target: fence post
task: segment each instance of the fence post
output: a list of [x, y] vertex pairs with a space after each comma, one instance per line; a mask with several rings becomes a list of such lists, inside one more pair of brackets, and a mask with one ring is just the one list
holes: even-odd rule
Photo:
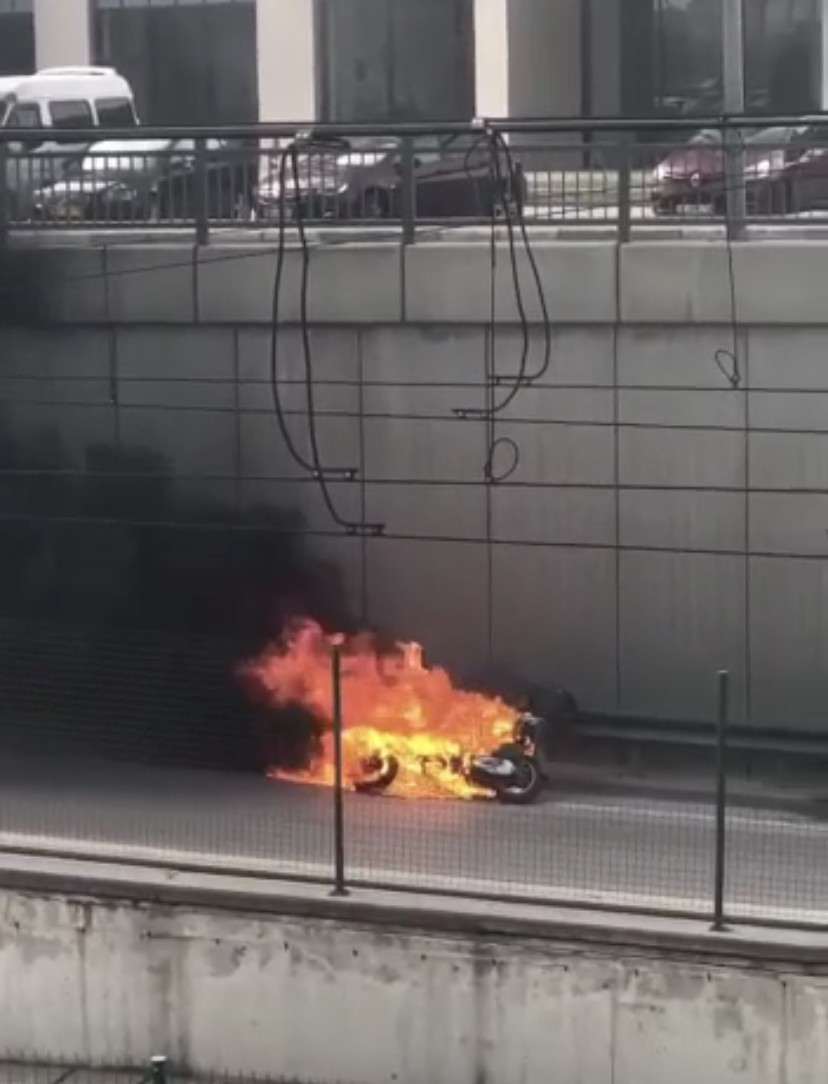
[[341, 678], [341, 645], [337, 642], [333, 645], [332, 658], [333, 739], [334, 743], [334, 887], [332, 896], [348, 896], [345, 877], [344, 824], [343, 732]]
[[416, 240], [416, 199], [414, 143], [411, 136], [403, 137], [401, 149], [401, 175], [402, 181], [401, 202], [403, 245], [409, 245], [414, 244]]
[[715, 832], [714, 897], [713, 921], [712, 930], [717, 933], [725, 930], [725, 873], [726, 869], [727, 739], [729, 704], [729, 671], [721, 670], [718, 674], [717, 741], [716, 754], [716, 799]]
[[196, 244], [203, 247], [209, 243], [209, 222], [207, 192], [207, 178], [206, 143], [205, 138], [200, 136], [195, 139], [195, 204]]
[[631, 227], [631, 168], [630, 141], [628, 133], [624, 132], [620, 136], [618, 147], [618, 174], [617, 195], [618, 217], [618, 243], [626, 243], [630, 241]]
[[150, 1068], [152, 1084], [167, 1084], [167, 1058], [163, 1055], [156, 1055], [151, 1058]]

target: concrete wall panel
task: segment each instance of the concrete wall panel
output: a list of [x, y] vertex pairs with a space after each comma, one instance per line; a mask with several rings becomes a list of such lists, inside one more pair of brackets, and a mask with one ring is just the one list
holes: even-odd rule
[[[691, 969], [679, 977], [669, 968], [655, 968], [629, 977], [618, 1003], [615, 1029], [617, 1058], [614, 1079], [621, 1084], [660, 1084], [667, 1079], [673, 1084], [698, 1084], [699, 1059], [704, 1058], [705, 1074], [720, 1084], [748, 1080], [764, 1084], [778, 1081], [783, 1042], [778, 1022], [784, 1018], [784, 988], [777, 977], [723, 975]], [[718, 1042], [694, 1051], [691, 1037], [710, 1028], [718, 1031]]]
[[[473, 246], [443, 242], [438, 245], [422, 244], [405, 249], [406, 317], [411, 322], [434, 323], [487, 323], [490, 317], [490, 253], [485, 245]], [[613, 323], [616, 313], [615, 250], [613, 244], [585, 242], [572, 247], [540, 242], [532, 245], [551, 320], [558, 324]], [[514, 284], [505, 247], [496, 286], [496, 318], [499, 322], [515, 324], [519, 318]], [[517, 262], [526, 314], [530, 322], [539, 323], [541, 316], [540, 302], [525, 253], [518, 249]], [[435, 260], [439, 260], [443, 273], [435, 276]]]
[[[308, 296], [309, 320], [313, 323], [330, 324], [349, 323], [356, 324], [397, 322], [401, 316], [401, 258], [397, 245], [362, 244], [346, 248], [333, 247], [322, 250], [314, 246], [311, 251]], [[274, 249], [260, 242], [245, 246], [224, 245], [198, 251], [198, 318], [205, 323], [238, 323], [271, 324], [277, 255]], [[302, 258], [298, 249], [290, 248], [285, 255], [279, 310], [281, 321], [295, 324], [300, 322]]]
[[366, 488], [366, 521], [384, 523], [389, 534], [411, 537], [480, 540], [486, 537], [486, 494], [482, 485], [383, 485], [369, 484]]
[[529, 678], [557, 682], [577, 692], [581, 707], [598, 711], [612, 706], [615, 700], [616, 662], [615, 650], [616, 560], [613, 551], [499, 545], [494, 552], [494, 657]]
[[622, 707], [628, 711], [670, 715], [691, 720], [714, 719], [716, 708], [716, 672], [722, 668], [731, 671], [734, 715], [738, 718], [743, 708], [745, 669], [745, 560], [726, 556], [626, 552], [621, 555], [620, 604], [620, 643]]
[[168, 246], [154, 245], [113, 247], [106, 250], [104, 287], [107, 292], [107, 315], [112, 322], [137, 323], [192, 324], [196, 317], [196, 289], [195, 268], [197, 252], [194, 246], [176, 245]]
[[774, 429], [797, 431], [828, 432], [828, 396], [817, 391], [800, 391], [768, 390], [766, 391], [751, 391], [749, 407], [751, 428], [755, 430]]
[[700, 1071], [711, 1081], [765, 1084], [816, 1084], [824, 1078], [827, 988], [823, 978], [719, 960], [710, 963], [643, 949], [573, 948], [565, 943], [463, 933], [420, 932], [400, 921], [394, 927], [271, 914], [257, 918], [237, 911], [67, 899], [7, 890], [0, 902], [0, 1000], [6, 1053], [123, 1065], [142, 1064], [160, 1048], [179, 1066], [207, 1074], [233, 1073], [314, 1082], [472, 1084], [479, 1080], [595, 1084], [697, 1083]]
[[740, 494], [670, 490], [623, 490], [619, 496], [620, 540], [623, 547], [632, 547], [716, 551], [742, 551], [745, 544], [745, 498]]
[[448, 665], [463, 674], [478, 669], [486, 653], [486, 547], [472, 543], [413, 540], [381, 539], [368, 541], [367, 550], [367, 594], [369, 619], [402, 639], [413, 639], [423, 644], [431, 661]]
[[828, 697], [828, 571], [824, 561], [756, 557], [751, 560], [749, 612], [753, 687], [752, 708], [754, 723], [776, 727], [824, 727], [824, 706]]
[[705, 427], [709, 429], [743, 429], [745, 421], [745, 394], [731, 390], [720, 391], [621, 389], [618, 394], [618, 419], [620, 424], [636, 426]]
[[[240, 468], [243, 478], [297, 479], [307, 477], [308, 472], [293, 460], [286, 446], [275, 417], [268, 413], [247, 413], [239, 419], [240, 430], [238, 435]], [[360, 451], [359, 428], [356, 420], [339, 416], [319, 416], [315, 422], [321, 465], [327, 470], [360, 469]], [[303, 415], [292, 415], [285, 421], [299, 455], [310, 461], [311, 449], [307, 420]], [[237, 438], [235, 430], [227, 436], [234, 448]]]
[[618, 333], [618, 382], [620, 387], [639, 387], [705, 389], [718, 391], [728, 387], [715, 363], [716, 351], [724, 347], [731, 348], [732, 341], [721, 327], [700, 326], [650, 327], [644, 325], [620, 326]]
[[[539, 485], [611, 485], [614, 481], [614, 463], [615, 445], [613, 430], [606, 426], [574, 425], [531, 425], [512, 422], [498, 425], [496, 435], [515, 442], [519, 456], [517, 466], [509, 481]], [[505, 469], [510, 463], [508, 446], [501, 451]]]
[[[610, 387], [614, 384], [614, 328], [599, 325], [574, 327], [558, 321], [550, 327], [551, 353], [548, 369], [538, 381], [537, 386]], [[521, 362], [523, 345], [523, 329], [509, 326], [499, 326], [495, 338], [495, 369], [498, 374], [513, 376], [517, 374]], [[529, 328], [530, 346], [526, 375], [533, 379], [545, 362], [545, 336], [543, 328], [535, 325]]]
[[761, 489], [828, 489], [828, 440], [820, 434], [758, 432], [751, 434], [749, 446], [751, 486]]
[[828, 330], [818, 326], [788, 327], [768, 326], [764, 324], [747, 329], [752, 389], [815, 390], [828, 391]]
[[380, 481], [452, 483], [479, 482], [483, 479], [486, 454], [484, 426], [482, 422], [469, 420], [413, 419], [386, 417], [369, 417], [364, 420], [365, 473], [368, 480]]
[[366, 328], [360, 333], [363, 378], [367, 385], [467, 385], [478, 390], [485, 368], [486, 332], [482, 327], [445, 324], [438, 326], [377, 326]]
[[752, 552], [795, 556], [828, 557], [828, 495], [821, 494], [771, 493], [757, 493], [750, 496], [750, 547]]
[[491, 493], [493, 534], [498, 541], [576, 545], [614, 545], [616, 533], [616, 498], [612, 489], [557, 489], [547, 486], [512, 486], [507, 483], [493, 488]]
[[666, 429], [622, 429], [619, 435], [619, 478], [621, 485], [680, 488], [687, 487], [741, 487], [744, 483], [745, 439], [738, 431], [696, 431], [695, 430]]
[[[358, 331], [350, 327], [325, 328], [315, 327], [310, 330], [311, 357], [314, 377], [317, 382], [355, 382], [359, 379]], [[271, 380], [271, 355], [272, 337], [269, 329], [242, 327], [238, 329], [239, 380], [269, 387]], [[296, 326], [282, 326], [279, 330], [277, 345], [277, 370], [279, 380], [287, 383], [305, 381], [305, 355], [301, 332]]]

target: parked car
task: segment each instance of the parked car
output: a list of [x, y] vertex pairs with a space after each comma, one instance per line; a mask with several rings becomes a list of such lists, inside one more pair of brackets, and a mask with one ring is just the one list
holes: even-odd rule
[[[111, 68], [50, 68], [32, 74], [0, 77], [0, 136], [4, 136], [8, 152], [5, 189], [7, 218], [11, 221], [30, 218], [34, 193], [45, 185], [62, 179], [67, 169], [77, 164], [89, 148], [89, 141], [78, 143], [76, 137], [65, 134], [69, 129], [120, 128], [136, 127], [138, 123], [133, 94], [128, 82]], [[28, 130], [26, 137], [17, 137], [18, 130]]]
[[[285, 188], [282, 192], [282, 152], [274, 152], [262, 158], [257, 199], [258, 216], [265, 221], [279, 219], [282, 200], [288, 217], [294, 217], [299, 207], [306, 219], [374, 219], [399, 218], [403, 211], [404, 163], [402, 141], [396, 137], [312, 140], [298, 150], [296, 170], [289, 159], [284, 170]], [[493, 157], [488, 143], [473, 135], [415, 141], [413, 168], [416, 214], [419, 219], [485, 217], [506, 204], [521, 209], [526, 199], [526, 181], [521, 165], [515, 161], [512, 176], [502, 153], [500, 179], [492, 172]]]
[[[76, 167], [67, 171], [63, 179], [43, 187], [34, 197], [33, 218], [43, 221], [70, 221], [105, 223], [191, 220], [197, 215], [199, 173], [194, 139], [106, 141], [94, 144]], [[206, 215], [213, 219], [249, 218], [254, 189], [255, 157], [244, 145], [208, 138], [204, 166]]]
[[[652, 206], [656, 214], [675, 214], [680, 207], [690, 205], [721, 213], [725, 210], [725, 148], [721, 130], [705, 129], [693, 135], [687, 144], [670, 152], [653, 170]], [[782, 177], [789, 165], [797, 159], [806, 146], [801, 142], [812, 129], [804, 122], [801, 126], [768, 128], [741, 136], [744, 154], [744, 176], [749, 206], [758, 211], [775, 209], [775, 202], [771, 197], [774, 183]]]

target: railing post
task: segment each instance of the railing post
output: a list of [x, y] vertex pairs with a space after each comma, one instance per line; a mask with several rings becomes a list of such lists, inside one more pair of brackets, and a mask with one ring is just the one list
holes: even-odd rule
[[334, 643], [332, 653], [332, 674], [333, 730], [334, 752], [334, 887], [332, 895], [341, 897], [348, 895], [345, 876], [344, 819], [343, 736], [341, 677], [341, 644]]
[[156, 1055], [151, 1058], [150, 1069], [152, 1084], [167, 1084], [167, 1058], [163, 1055]]
[[206, 139], [201, 135], [195, 139], [195, 204], [196, 242], [200, 247], [209, 244], [209, 223], [207, 191]]
[[631, 152], [629, 133], [623, 132], [620, 136], [618, 144], [618, 172], [617, 195], [618, 217], [618, 241], [623, 244], [629, 242], [631, 234]]
[[0, 138], [0, 247], [4, 245], [7, 241], [10, 222], [10, 210], [8, 169], [10, 160], [8, 143]]
[[722, 933], [725, 929], [725, 881], [726, 863], [727, 755], [727, 739], [729, 704], [729, 671], [721, 670], [718, 674], [717, 739], [716, 756], [716, 793], [715, 840], [713, 931]]
[[401, 151], [401, 173], [402, 179], [401, 202], [403, 245], [415, 244], [416, 239], [416, 199], [414, 143], [411, 136], [403, 137]]

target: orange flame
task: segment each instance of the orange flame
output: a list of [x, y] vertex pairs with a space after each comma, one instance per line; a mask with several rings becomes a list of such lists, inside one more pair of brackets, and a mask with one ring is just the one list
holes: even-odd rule
[[273, 706], [299, 705], [311, 711], [324, 725], [320, 754], [305, 770], [289, 772], [274, 766], [268, 773], [269, 777], [329, 786], [334, 784], [332, 645], [340, 643], [343, 734], [343, 772], [346, 785], [353, 787], [364, 775], [364, 761], [372, 756], [395, 757], [400, 771], [386, 792], [408, 798], [473, 797], [481, 793], [456, 767], [475, 755], [490, 752], [512, 736], [519, 713], [498, 698], [456, 689], [444, 668], [424, 666], [421, 647], [415, 643], [399, 643], [391, 653], [379, 653], [373, 636], [329, 637], [311, 620], [292, 625], [283, 640], [243, 667], [243, 677]]

